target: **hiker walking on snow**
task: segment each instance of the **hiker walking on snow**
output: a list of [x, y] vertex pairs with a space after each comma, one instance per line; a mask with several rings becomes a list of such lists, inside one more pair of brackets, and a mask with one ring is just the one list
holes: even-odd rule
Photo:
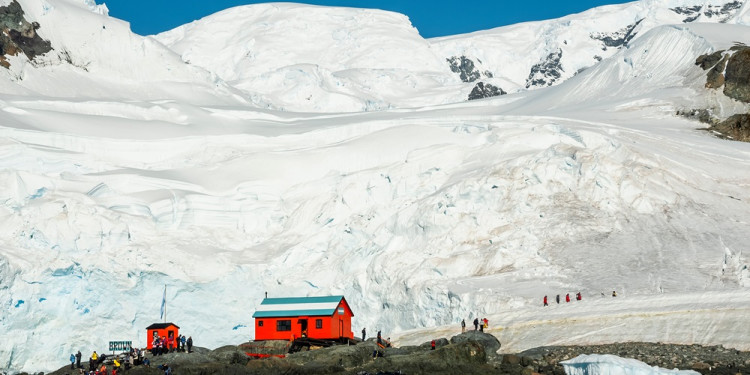
[[548, 306], [548, 300], [546, 295], [545, 294], [543, 301], [543, 306]]
[[475, 331], [477, 331], [479, 326], [479, 323], [478, 318], [475, 318], [473, 322], [475, 329]]
[[580, 292], [577, 292], [576, 296], [576, 300], [580, 301], [581, 299], [582, 301], [582, 297]]
[[570, 296], [568, 292], [566, 295], [566, 303], [569, 303], [570, 301]]
[[559, 304], [560, 302], [560, 295], [558, 295], [560, 294], [556, 295], [556, 303]]

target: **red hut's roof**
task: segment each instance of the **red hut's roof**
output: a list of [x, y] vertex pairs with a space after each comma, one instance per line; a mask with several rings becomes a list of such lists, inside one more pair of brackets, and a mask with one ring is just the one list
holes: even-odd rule
[[321, 297], [274, 298], [265, 298], [262, 302], [253, 316], [255, 318], [283, 317], [302, 316], [324, 316], [333, 315], [342, 300], [348, 306], [343, 296], [323, 296]]
[[148, 330], [155, 329], [163, 329], [173, 326], [179, 329], [180, 327], [176, 325], [173, 323], [155, 323], [145, 328]]

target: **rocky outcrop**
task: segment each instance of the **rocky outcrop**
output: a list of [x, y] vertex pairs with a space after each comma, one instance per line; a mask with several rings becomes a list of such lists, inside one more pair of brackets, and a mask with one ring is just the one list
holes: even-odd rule
[[669, 9], [685, 17], [682, 22], [685, 23], [695, 22], [699, 17], [703, 16], [709, 19], [718, 19], [719, 22], [723, 23], [731, 19], [742, 6], [744, 1], [737, 0], [735, 1], [720, 5], [710, 5], [712, 4], [677, 7]]
[[48, 52], [52, 50], [50, 42], [42, 39], [36, 32], [41, 26], [36, 22], [30, 23], [25, 19], [23, 10], [17, 1], [13, 0], [9, 5], [0, 7], [0, 27], [2, 31], [0, 34], [0, 66], [7, 68], [11, 66], [6, 56], [11, 55], [15, 56], [22, 52], [29, 60], [33, 60], [37, 56]]
[[560, 79], [562, 75], [563, 69], [561, 65], [562, 49], [558, 49], [557, 51], [551, 53], [544, 59], [531, 68], [529, 76], [526, 81], [526, 88], [537, 87], [545, 87], [553, 85], [556, 81]]
[[[592, 346], [566, 346], [537, 348], [514, 354], [495, 354], [501, 345], [492, 335], [471, 331], [451, 338], [436, 340], [436, 350], [430, 350], [430, 344], [384, 349], [382, 357], [373, 359], [372, 354], [376, 347], [373, 339], [354, 345], [333, 347], [296, 353], [283, 358], [249, 359], [244, 353], [243, 346], [227, 346], [211, 351], [197, 347], [194, 353], [174, 353], [151, 358], [151, 367], [137, 366], [122, 373], [130, 375], [160, 375], [165, 372], [157, 367], [167, 364], [175, 374], [194, 375], [295, 374], [333, 374], [356, 375], [381, 374], [485, 374], [530, 375], [534, 373], [554, 375], [565, 375], [563, 368], [559, 363], [582, 354], [611, 354], [626, 358], [633, 358], [651, 365], [669, 369], [692, 369], [704, 375], [730, 375], [750, 373], [750, 353], [718, 346], [680, 345], [649, 343], [626, 343]], [[73, 373], [67, 365], [50, 375], [65, 375]]]
[[476, 67], [474, 61], [464, 56], [456, 57], [458, 56], [453, 56], [450, 58], [446, 59], [450, 66], [451, 71], [458, 74], [461, 80], [468, 83], [473, 82], [479, 79], [483, 76], [487, 78], [492, 78], [493, 74], [488, 71], [481, 73]]
[[718, 62], [722, 60], [725, 50], [720, 50], [710, 54], [706, 54], [699, 56], [696, 60], [695, 64], [702, 68], [703, 70], [707, 70], [715, 66]]
[[750, 47], [742, 45], [738, 45], [727, 51], [718, 51], [711, 54], [702, 55], [697, 58], [695, 64], [708, 71], [707, 76], [706, 88], [716, 89], [724, 87], [723, 92], [726, 96], [746, 103], [750, 103]]
[[493, 85], [487, 83], [479, 82], [475, 86], [468, 96], [468, 100], [473, 100], [491, 97], [503, 95], [508, 94], [500, 88]]
[[750, 142], [750, 114], [738, 114], [732, 116], [718, 124], [714, 125], [708, 129], [721, 137], [739, 141]]
[[642, 19], [615, 32], [607, 33], [593, 33], [589, 36], [593, 39], [601, 41], [604, 45], [606, 51], [606, 47], [619, 48], [626, 45], [630, 41], [637, 35], [636, 28], [643, 20]]

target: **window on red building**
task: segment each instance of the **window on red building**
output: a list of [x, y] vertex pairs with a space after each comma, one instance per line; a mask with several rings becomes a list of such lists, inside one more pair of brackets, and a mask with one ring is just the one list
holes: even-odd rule
[[322, 329], [323, 325], [323, 323], [322, 319], [316, 319], [315, 324], [316, 329]]
[[277, 331], [291, 331], [292, 326], [291, 321], [292, 320], [278, 320], [277, 323]]
[[258, 326], [261, 327], [263, 326], [263, 321], [261, 320], [258, 321]]

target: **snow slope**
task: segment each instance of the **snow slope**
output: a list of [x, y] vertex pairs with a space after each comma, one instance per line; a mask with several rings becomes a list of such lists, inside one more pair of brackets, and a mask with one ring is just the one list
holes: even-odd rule
[[442, 58], [437, 55], [404, 15], [380, 10], [326, 7], [287, 3], [268, 3], [231, 8], [156, 36], [159, 40], [182, 56], [183, 60], [215, 73], [224, 80], [249, 93], [256, 92], [269, 107], [299, 111], [332, 112], [350, 112], [434, 103], [436, 98], [422, 99], [433, 90], [438, 90], [448, 96], [436, 103], [465, 99], [468, 92], [458, 97], [442, 87], [457, 81]]
[[[180, 58], [153, 41], [135, 36], [116, 57], [131, 58], [126, 49], [144, 46], [144, 65], [151, 68], [164, 55], [167, 62], [150, 73], [115, 69], [81, 45], [70, 51], [93, 58], [89, 73], [67, 65], [35, 66], [14, 61], [10, 68], [51, 82], [48, 89], [32, 85], [35, 80], [7, 81], [0, 102], [0, 301], [0, 370], [5, 371], [45, 371], [63, 366], [71, 352], [103, 351], [109, 341], [129, 340], [144, 346], [146, 326], [158, 321], [162, 294], [167, 285], [167, 320], [174, 322], [200, 346], [215, 347], [253, 339], [252, 314], [264, 296], [345, 295], [354, 312], [354, 326], [381, 331], [403, 345], [453, 333], [461, 320], [486, 315], [505, 352], [543, 345], [641, 340], [682, 343], [724, 344], [749, 351], [747, 230], [750, 219], [750, 144], [719, 140], [697, 129], [701, 125], [673, 115], [677, 109], [709, 104], [731, 113], [749, 108], [701, 89], [702, 70], [694, 65], [695, 55], [725, 47], [747, 33], [747, 25], [658, 26], [609, 58], [557, 86], [478, 101], [356, 113], [302, 113], [257, 107], [290, 100], [286, 91], [257, 89], [262, 101], [234, 88], [229, 78], [217, 79], [196, 64], [170, 64]], [[55, 9], [34, 16], [45, 29], [63, 30], [63, 15], [84, 15], [105, 23], [107, 29], [126, 26], [89, 9], [90, 2], [25, 0], [24, 9], [51, 3]], [[580, 292], [584, 301], [541, 308], [542, 296]], [[398, 15], [335, 9], [330, 13], [400, 20]], [[333, 107], [342, 101], [332, 97], [319, 102]], [[617, 289], [617, 299], [599, 297]], [[63, 42], [46, 34], [58, 48]], [[125, 36], [104, 41], [128, 42]]]

